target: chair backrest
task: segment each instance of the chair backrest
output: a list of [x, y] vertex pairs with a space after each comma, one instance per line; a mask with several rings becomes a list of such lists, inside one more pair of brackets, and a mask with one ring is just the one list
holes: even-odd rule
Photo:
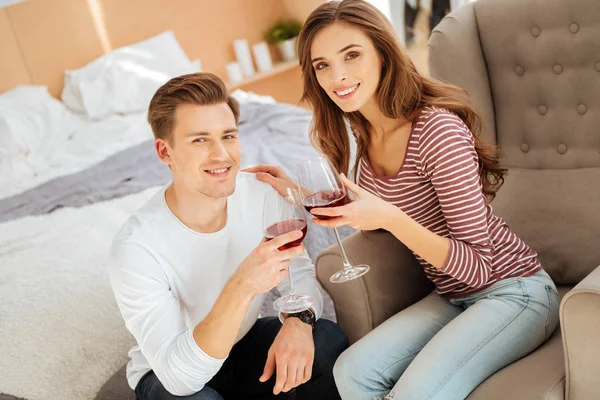
[[504, 218], [515, 232], [538, 253], [545, 268], [559, 284], [575, 284], [600, 264], [600, 0], [478, 0], [450, 14], [434, 29], [429, 44], [429, 65], [432, 76], [466, 89], [481, 113], [487, 128], [486, 138], [499, 145], [504, 157], [502, 162], [509, 170], [504, 186], [493, 203], [496, 214]]

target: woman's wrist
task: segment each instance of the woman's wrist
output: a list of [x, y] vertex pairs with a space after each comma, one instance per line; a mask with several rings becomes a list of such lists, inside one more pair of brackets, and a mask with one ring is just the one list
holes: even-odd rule
[[400, 208], [390, 203], [386, 203], [386, 209], [384, 213], [383, 218], [381, 229], [385, 230], [392, 233], [399, 227], [403, 225], [403, 221], [407, 216]]

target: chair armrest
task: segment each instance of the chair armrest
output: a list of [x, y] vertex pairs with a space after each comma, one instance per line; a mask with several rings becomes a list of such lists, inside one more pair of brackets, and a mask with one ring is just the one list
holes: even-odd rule
[[597, 398], [600, 392], [600, 265], [570, 291], [565, 296], [561, 302], [560, 311], [560, 318], [565, 358], [566, 378], [565, 399], [588, 399]]
[[487, 130], [483, 134], [486, 140], [495, 144], [496, 140], [494, 109], [487, 66], [484, 51], [480, 38], [475, 10], [477, 3], [471, 3], [454, 11], [444, 18], [434, 29], [428, 42], [429, 52], [428, 63], [431, 76], [442, 81], [461, 87], [467, 91], [474, 106], [481, 114]]
[[351, 263], [370, 265], [371, 270], [362, 277], [345, 283], [331, 283], [328, 278], [343, 267], [341, 256], [337, 244], [326, 250], [319, 255], [316, 262], [317, 277], [334, 301], [338, 322], [348, 336], [350, 343], [355, 342], [391, 316], [420, 300], [433, 290], [433, 283], [427, 278], [418, 262], [409, 249], [387, 231], [361, 231], [344, 240], [344, 247]]

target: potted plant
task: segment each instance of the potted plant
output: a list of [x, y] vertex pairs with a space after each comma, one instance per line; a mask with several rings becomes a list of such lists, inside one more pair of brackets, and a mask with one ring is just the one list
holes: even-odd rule
[[291, 61], [297, 59], [296, 46], [297, 38], [303, 25], [299, 21], [292, 19], [289, 20], [282, 20], [277, 22], [266, 32], [265, 37], [267, 42], [277, 45], [284, 61]]

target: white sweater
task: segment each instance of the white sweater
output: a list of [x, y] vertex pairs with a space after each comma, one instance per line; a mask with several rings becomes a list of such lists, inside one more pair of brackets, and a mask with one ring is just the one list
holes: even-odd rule
[[[237, 178], [235, 193], [228, 198], [226, 227], [215, 233], [203, 234], [190, 230], [169, 210], [164, 197], [166, 187], [162, 189], [127, 221], [114, 239], [109, 266], [109, 276], [116, 299], [128, 329], [136, 339], [137, 345], [129, 351], [130, 360], [127, 367], [127, 380], [133, 389], [148, 371], [153, 370], [166, 389], [173, 394], [183, 396], [198, 392], [218, 372], [225, 360], [212, 358], [197, 345], [193, 338], [193, 329], [208, 314], [227, 281], [243, 260], [260, 242], [263, 236], [262, 227], [263, 201], [265, 193], [273, 190], [270, 186], [259, 181], [252, 174], [240, 173]], [[311, 260], [306, 253], [292, 260], [292, 273], [297, 293], [311, 295], [315, 300], [314, 308], [319, 317], [322, 309], [322, 295]], [[237, 337], [236, 342], [243, 338], [258, 318], [265, 294], [260, 294], [253, 299]], [[287, 278], [277, 286], [282, 295], [289, 293]]]

